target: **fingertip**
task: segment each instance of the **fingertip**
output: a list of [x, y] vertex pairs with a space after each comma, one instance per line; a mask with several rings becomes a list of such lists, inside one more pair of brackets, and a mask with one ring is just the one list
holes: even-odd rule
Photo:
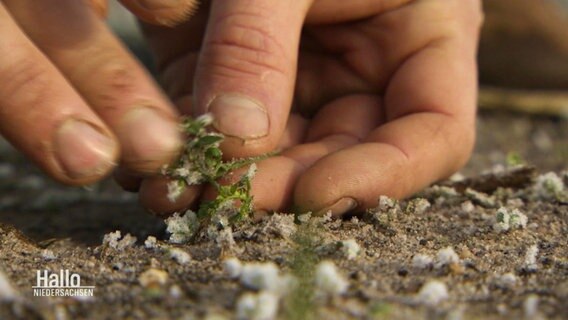
[[161, 176], [156, 177], [146, 178], [141, 183], [139, 191], [139, 200], [140, 204], [153, 214], [160, 216], [168, 216], [176, 212], [183, 211], [193, 205], [200, 195], [202, 190], [202, 186], [190, 186], [185, 189], [174, 203], [168, 199], [168, 187], [169, 179]]
[[129, 111], [124, 115], [120, 124], [117, 130], [117, 134], [121, 140], [123, 148], [123, 164], [129, 169], [136, 172], [144, 174], [151, 174], [159, 172], [163, 166], [168, 164], [175, 160], [179, 153], [183, 145], [182, 133], [176, 120], [171, 116], [160, 110], [148, 107], [139, 107]]
[[116, 164], [119, 153], [119, 147], [116, 139], [109, 131], [102, 128], [91, 122], [79, 119], [69, 118], [61, 123], [54, 133], [53, 144], [53, 156], [64, 177], [56, 177], [64, 183], [74, 185], [82, 185], [94, 182], [109, 174]]

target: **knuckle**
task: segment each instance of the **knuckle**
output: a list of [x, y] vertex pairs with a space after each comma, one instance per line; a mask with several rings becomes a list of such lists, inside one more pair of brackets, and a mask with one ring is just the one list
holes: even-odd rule
[[215, 68], [220, 72], [226, 72], [227, 76], [234, 75], [242, 76], [244, 73], [253, 76], [264, 76], [267, 71], [272, 71], [278, 73], [287, 73], [282, 66], [289, 65], [289, 59], [283, 46], [270, 28], [270, 22], [267, 18], [240, 13], [236, 13], [221, 18], [215, 21], [215, 32], [204, 44], [203, 63]]
[[[137, 78], [133, 67], [126, 62], [119, 58], [111, 58], [104, 61], [100, 61], [91, 68], [90, 77], [96, 79], [97, 84], [92, 84], [100, 87], [96, 90], [88, 90], [96, 96], [91, 97], [94, 103], [106, 110], [111, 110], [120, 109], [124, 103], [126, 103], [125, 99], [130, 99], [136, 90]], [[85, 95], [91, 95], [86, 92]]]

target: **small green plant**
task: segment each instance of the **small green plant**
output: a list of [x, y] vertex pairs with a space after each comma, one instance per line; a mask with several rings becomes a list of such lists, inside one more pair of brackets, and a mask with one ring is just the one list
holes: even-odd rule
[[292, 239], [295, 245], [295, 248], [289, 257], [290, 261], [290, 269], [291, 273], [298, 281], [297, 285], [293, 291], [287, 297], [285, 308], [285, 319], [313, 319], [317, 318], [317, 310], [314, 302], [316, 291], [314, 280], [316, 267], [320, 259], [315, 249], [321, 244], [318, 227], [313, 221], [308, 221], [299, 225], [297, 230]]
[[507, 153], [506, 158], [506, 165], [512, 167], [526, 164], [526, 162], [520, 154], [514, 151], [511, 151]]
[[[265, 158], [270, 155], [241, 159], [236, 159], [229, 161], [223, 161], [223, 154], [219, 146], [224, 139], [222, 134], [211, 132], [206, 128], [213, 122], [213, 118], [209, 113], [197, 118], [185, 118], [182, 124], [183, 130], [188, 137], [183, 151], [177, 161], [163, 170], [163, 174], [173, 180], [168, 185], [168, 197], [173, 203], [188, 186], [207, 183], [215, 187], [218, 194], [214, 200], [202, 203], [197, 213], [197, 218], [201, 221], [209, 219], [218, 214], [222, 214], [233, 222], [247, 217], [252, 210], [253, 198], [250, 193], [252, 180], [256, 171], [255, 162]], [[249, 170], [236, 182], [228, 185], [222, 185], [217, 181], [232, 171], [250, 164]]]

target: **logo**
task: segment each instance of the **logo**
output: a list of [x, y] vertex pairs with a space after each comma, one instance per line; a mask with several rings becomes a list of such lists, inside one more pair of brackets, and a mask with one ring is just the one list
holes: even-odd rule
[[59, 270], [59, 273], [51, 273], [47, 270], [36, 270], [36, 285], [32, 286], [33, 290], [33, 296], [40, 296], [47, 297], [51, 296], [56, 297], [93, 297], [95, 286], [81, 286], [81, 278], [79, 274], [70, 272], [70, 271], [66, 269], [64, 270]]

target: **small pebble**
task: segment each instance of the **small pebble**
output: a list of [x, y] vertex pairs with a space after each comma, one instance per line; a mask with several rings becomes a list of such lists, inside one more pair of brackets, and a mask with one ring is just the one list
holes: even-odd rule
[[182, 290], [178, 285], [175, 284], [170, 287], [169, 292], [170, 297], [175, 298], [173, 299], [178, 299], [183, 295], [183, 291]]
[[449, 298], [448, 290], [444, 283], [437, 280], [431, 280], [422, 287], [418, 293], [417, 297], [417, 301], [422, 304], [430, 306], [435, 306]]
[[223, 268], [226, 274], [231, 278], [237, 278], [241, 275], [242, 269], [243, 267], [241, 262], [238, 258], [232, 257], [228, 258], [223, 261]]
[[41, 257], [45, 260], [51, 261], [56, 259], [56, 257], [53, 251], [48, 249], [43, 249], [41, 252]]
[[266, 291], [262, 291], [256, 294], [252, 293], [245, 293], [238, 299], [236, 307], [236, 318], [240, 320], [269, 320], [276, 319], [279, 305], [279, 297], [272, 293]]
[[433, 265], [433, 261], [432, 257], [429, 256], [424, 254], [416, 254], [412, 259], [412, 267], [418, 269], [425, 269], [429, 268]]
[[128, 233], [121, 239], [121, 233], [118, 229], [117, 231], [109, 233], [104, 235], [103, 240], [103, 245], [107, 245], [110, 247], [119, 251], [122, 251], [129, 247], [133, 246], [137, 240], [137, 238], [133, 236]]
[[249, 263], [244, 265], [241, 270], [240, 278], [240, 282], [247, 287], [256, 290], [264, 290], [277, 291], [281, 285], [280, 281], [279, 272], [277, 265], [271, 262], [267, 262], [265, 263]]
[[142, 287], [148, 288], [149, 287], [158, 287], [163, 285], [167, 282], [168, 278], [168, 273], [163, 270], [152, 268], [150, 268], [139, 275], [138, 280]]
[[536, 318], [538, 314], [538, 310], [539, 298], [534, 294], [530, 294], [525, 300], [523, 304], [523, 307], [525, 318], [528, 319]]
[[17, 294], [15, 290], [10, 283], [10, 282], [6, 274], [1, 270], [0, 271], [0, 301], [13, 301], [17, 296]]
[[333, 262], [329, 261], [322, 261], [317, 265], [315, 275], [315, 281], [316, 287], [322, 294], [327, 295], [339, 295], [344, 294], [347, 290], [349, 286], [348, 282], [339, 272], [336, 266]]
[[189, 263], [191, 261], [191, 257], [190, 254], [183, 250], [178, 248], [172, 248], [169, 250], [169, 254], [172, 259], [178, 263], [182, 265]]
[[418, 215], [422, 214], [428, 210], [431, 206], [430, 202], [426, 199], [422, 198], [418, 198], [411, 200], [408, 204], [406, 208], [406, 212], [412, 214], [418, 214]]
[[341, 251], [343, 255], [346, 259], [351, 260], [355, 259], [359, 254], [361, 250], [361, 248], [355, 239], [347, 239], [349, 240], [344, 240], [340, 242], [340, 245]]
[[524, 261], [524, 267], [527, 271], [534, 272], [538, 269], [537, 261], [537, 257], [539, 250], [537, 245], [531, 245], [527, 250]]
[[515, 286], [517, 282], [517, 278], [514, 274], [509, 272], [499, 276], [495, 278], [495, 283], [498, 287], [510, 289], [514, 287]]
[[471, 213], [475, 210], [475, 206], [474, 205], [471, 201], [467, 200], [462, 203], [460, 207], [463, 212], [467, 213]]
[[446, 248], [439, 250], [437, 254], [436, 259], [434, 266], [434, 267], [438, 269], [451, 264], [456, 264], [460, 262], [459, 256], [457, 254], [452, 247], [446, 247]]
[[145, 248], [149, 249], [153, 249], [157, 247], [157, 241], [156, 237], [152, 236], [148, 236], [144, 243]]

